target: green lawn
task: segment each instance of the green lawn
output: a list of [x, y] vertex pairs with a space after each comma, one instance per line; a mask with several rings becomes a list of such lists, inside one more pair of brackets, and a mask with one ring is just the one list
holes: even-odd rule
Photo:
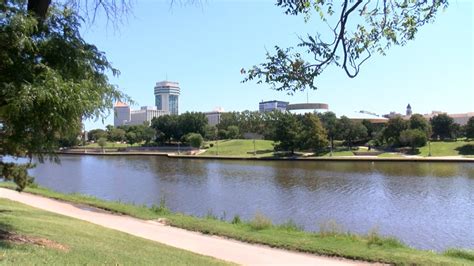
[[[205, 152], [200, 155], [214, 156], [218, 154], [220, 156], [229, 156], [254, 157], [254, 140], [235, 139], [237, 140], [220, 140], [217, 145], [216, 141], [210, 141], [205, 145], [213, 144], [213, 147], [211, 147]], [[255, 140], [255, 146], [256, 156], [259, 157], [273, 156], [273, 152], [274, 148], [273, 143], [275, 142], [268, 140]]]
[[[82, 264], [101, 265], [222, 265], [226, 264], [221, 261], [164, 245], [151, 241], [75, 219], [40, 210], [15, 202], [0, 198], [0, 264], [15, 265], [32, 265], [43, 264], [66, 265], [70, 264], [77, 265]], [[28, 243], [24, 240], [36, 241], [44, 245]]]
[[[431, 142], [431, 156], [445, 156], [474, 155], [474, 141], [463, 141], [459, 140], [457, 141], [437, 141]], [[428, 156], [429, 152], [429, 145], [419, 148], [420, 154], [417, 155]]]
[[[252, 221], [244, 221], [234, 218], [234, 223], [222, 221], [211, 215], [206, 218], [193, 217], [169, 212], [164, 206], [154, 206], [150, 208], [115, 202], [109, 202], [86, 196], [74, 194], [63, 194], [40, 188], [29, 188], [25, 191], [50, 197], [73, 202], [86, 204], [123, 214], [127, 214], [139, 218], [146, 219], [167, 218], [172, 226], [214, 235], [218, 235], [252, 243], [257, 243], [292, 250], [331, 256], [336, 256], [371, 261], [398, 264], [445, 265], [461, 265], [474, 264], [474, 259], [471, 252], [458, 250], [451, 250], [445, 254], [441, 254], [429, 251], [422, 251], [410, 248], [393, 239], [383, 238], [376, 234], [362, 236], [341, 232], [331, 232], [316, 233], [300, 231], [294, 224], [278, 225], [273, 225], [261, 217]], [[31, 232], [36, 232], [35, 226], [42, 227], [43, 221], [31, 225]], [[12, 183], [0, 183], [0, 186], [14, 188]], [[2, 216], [9, 215], [8, 212], [0, 212]], [[53, 240], [61, 242], [60, 236]], [[14, 219], [17, 214], [13, 215], [9, 219]], [[34, 214], [31, 219], [36, 219]], [[61, 236], [66, 239], [71, 237]], [[29, 212], [24, 215], [30, 216]], [[95, 243], [94, 239], [91, 243]]]

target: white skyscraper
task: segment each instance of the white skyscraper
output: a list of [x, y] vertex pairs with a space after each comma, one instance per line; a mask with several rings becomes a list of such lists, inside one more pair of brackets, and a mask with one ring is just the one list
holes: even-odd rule
[[158, 110], [168, 111], [171, 115], [172, 114], [178, 115], [179, 111], [179, 102], [180, 88], [178, 82], [163, 81], [161, 82], [157, 82], [154, 88], [155, 100], [155, 105]]

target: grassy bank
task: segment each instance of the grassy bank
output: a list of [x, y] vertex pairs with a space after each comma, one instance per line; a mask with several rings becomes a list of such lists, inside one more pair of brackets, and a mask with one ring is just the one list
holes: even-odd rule
[[257, 157], [269, 157], [273, 156], [273, 152], [274, 148], [273, 143], [275, 142], [268, 140], [255, 140], [255, 145], [253, 140], [236, 139], [238, 140], [221, 140], [217, 142], [215, 141], [208, 142], [207, 145], [213, 144], [213, 147], [211, 147], [205, 152], [200, 155], [207, 155], [214, 156], [218, 154], [220, 156], [231, 156], [250, 157], [254, 157], [254, 150]]
[[102, 265], [207, 265], [224, 265], [225, 263], [215, 259], [199, 255], [113, 230], [75, 219], [40, 210], [15, 202], [0, 198], [0, 251], [0, 264], [19, 265], [32, 265], [43, 264], [66, 265], [70, 264], [77, 265], [81, 264]]
[[[251, 221], [242, 221], [236, 216], [231, 222], [222, 221], [211, 215], [204, 218], [195, 217], [169, 212], [164, 205], [148, 208], [144, 206], [137, 206], [116, 202], [109, 202], [86, 196], [74, 194], [62, 194], [39, 187], [37, 188], [27, 188], [27, 192], [76, 203], [86, 204], [111, 211], [144, 219], [166, 218], [170, 225], [207, 234], [219, 235], [247, 242], [263, 244], [275, 247], [323, 255], [334, 256], [370, 261], [398, 264], [451, 265], [460, 265], [473, 264], [474, 260], [471, 253], [459, 250], [452, 250], [444, 254], [413, 249], [406, 246], [394, 239], [384, 238], [375, 233], [363, 236], [339, 232], [335, 226], [328, 226], [320, 233], [305, 232], [299, 229], [295, 224], [290, 222], [283, 225], [274, 225], [262, 215], [258, 215]], [[14, 188], [13, 184], [0, 182], [0, 186]]]
[[[213, 143], [213, 147], [210, 148], [205, 152], [200, 155], [206, 155], [215, 156], [218, 150], [219, 156], [253, 157], [254, 157], [254, 144], [253, 140], [237, 139], [239, 140], [219, 140], [218, 149], [215, 141], [207, 144]], [[460, 140], [458, 141], [439, 141], [431, 142], [431, 155], [435, 157], [450, 156], [459, 156], [474, 157], [474, 141], [469, 142], [467, 141]], [[273, 148], [273, 141], [265, 140], [255, 140], [255, 145], [256, 157], [274, 157]], [[333, 151], [332, 156], [354, 156], [353, 152], [346, 147], [340, 146]], [[426, 145], [418, 149], [418, 153], [413, 154], [425, 157], [429, 156], [429, 145]], [[400, 153], [383, 153], [377, 156], [380, 157], [401, 157], [404, 155]], [[328, 152], [321, 156], [325, 157], [329, 157], [330, 153]], [[366, 150], [358, 150], [362, 152]]]

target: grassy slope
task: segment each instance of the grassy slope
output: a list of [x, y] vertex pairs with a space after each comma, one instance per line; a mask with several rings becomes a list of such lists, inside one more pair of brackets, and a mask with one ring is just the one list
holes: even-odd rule
[[[219, 156], [234, 156], [253, 157], [254, 147], [253, 140], [245, 140], [240, 139], [236, 140], [221, 140], [218, 144], [218, 148]], [[273, 156], [273, 151], [274, 147], [273, 145], [273, 141], [265, 140], [255, 140], [255, 149], [258, 157]], [[211, 156], [216, 155], [217, 150], [217, 146], [215, 141], [209, 143], [214, 143], [214, 146], [210, 148], [205, 152], [200, 155], [209, 155]]]
[[216, 265], [225, 263], [214, 259], [164, 245], [78, 220], [29, 207], [19, 203], [0, 198], [0, 230], [12, 232], [26, 236], [34, 236], [48, 239], [66, 246], [69, 250], [62, 250], [30, 244], [9, 242], [0, 239], [0, 264], [23, 265], [48, 264], [62, 265], [73, 264], [114, 265], [118, 264], [133, 265], [173, 265], [177, 264], [184, 265]]
[[[431, 142], [431, 150], [432, 156], [457, 156], [461, 155], [470, 157], [474, 155], [474, 141], [469, 142], [465, 141], [458, 141], [456, 142]], [[254, 148], [253, 144], [253, 140], [244, 140], [241, 139], [237, 140], [225, 140], [219, 141], [219, 156], [230, 156], [253, 157], [253, 152]], [[268, 140], [256, 140], [257, 157], [269, 157], [273, 156], [273, 142]], [[353, 156], [354, 154], [350, 151], [342, 147], [340, 147], [333, 152], [333, 156]], [[428, 157], [429, 149], [428, 144], [426, 146], [419, 148], [420, 153], [416, 155]], [[209, 142], [214, 144], [214, 146], [201, 155], [216, 155], [216, 147], [215, 142]], [[378, 157], [400, 157], [402, 154], [383, 153]], [[326, 153], [322, 157], [329, 157], [330, 153]], [[461, 150], [456, 150], [461, 148]]]
[[[200, 218], [171, 213], [157, 207], [150, 208], [100, 200], [92, 197], [71, 194], [67, 195], [55, 192], [42, 188], [27, 188], [28, 192], [73, 202], [85, 204], [144, 219], [155, 219], [159, 217], [167, 218], [173, 226], [204, 233], [224, 236], [252, 243], [258, 243], [281, 248], [331, 256], [338, 256], [363, 260], [400, 264], [446, 265], [450, 264], [459, 265], [474, 264], [474, 259], [463, 259], [468, 253], [456, 250], [447, 255], [438, 254], [433, 252], [416, 250], [405, 246], [392, 239], [382, 239], [376, 235], [363, 237], [349, 234], [319, 234], [301, 231], [293, 227], [270, 226], [264, 229], [258, 230], [248, 222], [233, 224], [215, 219]], [[15, 187], [10, 183], [0, 183], [1, 187]], [[462, 255], [452, 255], [460, 252]]]
[[[445, 142], [438, 141], [436, 142], [431, 142], [431, 152], [432, 156], [448, 156], [469, 155], [474, 155], [474, 143], [473, 141], [469, 142], [465, 141]], [[428, 156], [429, 152], [429, 146], [427, 145], [423, 147], [419, 148], [420, 154], [417, 154], [423, 156]], [[461, 152], [457, 150], [463, 147], [470, 146], [468, 145], [472, 146], [471, 150], [472, 154], [463, 154], [462, 149]]]

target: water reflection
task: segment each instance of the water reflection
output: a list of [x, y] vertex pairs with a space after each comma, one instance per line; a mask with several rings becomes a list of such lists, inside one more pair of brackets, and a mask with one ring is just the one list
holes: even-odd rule
[[138, 156], [119, 157], [63, 156], [61, 166], [48, 163], [39, 166], [31, 172], [40, 184], [63, 192], [79, 192], [110, 200], [119, 200], [140, 204], [158, 204], [163, 196], [172, 210], [204, 217], [210, 211], [220, 217], [224, 212], [229, 219], [238, 214], [245, 219], [250, 219], [258, 212], [262, 212], [277, 224], [292, 219], [307, 230], [317, 230], [320, 224], [332, 219], [351, 232], [366, 233], [376, 226], [382, 234], [395, 236], [410, 245], [420, 248], [441, 250], [447, 247], [474, 248], [474, 164], [458, 163], [344, 162], [319, 162], [198, 160], [194, 159], [170, 159], [166, 157]]

